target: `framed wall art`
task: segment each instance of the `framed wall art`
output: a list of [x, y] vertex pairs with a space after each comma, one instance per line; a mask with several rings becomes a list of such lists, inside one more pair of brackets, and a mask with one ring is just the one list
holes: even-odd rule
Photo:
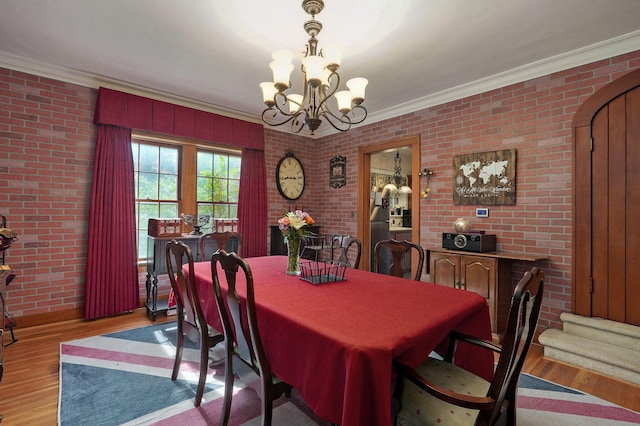
[[336, 156], [330, 160], [330, 176], [329, 178], [330, 186], [334, 188], [340, 188], [346, 184], [346, 157], [342, 156]]
[[516, 193], [515, 189], [516, 165], [516, 149], [508, 149], [488, 152], [476, 153], [453, 156], [453, 200], [455, 205], [515, 205]]

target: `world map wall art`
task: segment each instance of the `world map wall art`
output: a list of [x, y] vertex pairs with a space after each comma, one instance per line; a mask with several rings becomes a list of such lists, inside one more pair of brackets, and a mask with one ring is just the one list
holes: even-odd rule
[[455, 205], [515, 205], [516, 149], [510, 149], [487, 152], [458, 155], [453, 157], [453, 200]]

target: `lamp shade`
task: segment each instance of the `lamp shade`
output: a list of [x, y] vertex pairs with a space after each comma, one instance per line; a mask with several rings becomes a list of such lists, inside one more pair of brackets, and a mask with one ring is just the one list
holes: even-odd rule
[[264, 103], [270, 106], [274, 104], [274, 97], [277, 92], [278, 92], [276, 88], [275, 87], [273, 82], [261, 82], [260, 86], [262, 90], [263, 98]]
[[290, 79], [290, 75], [294, 68], [292, 61], [292, 56], [291, 52], [284, 50], [273, 52], [272, 57], [274, 59], [270, 64], [270, 68], [272, 69], [274, 81], [274, 85], [279, 92], [289, 87]]
[[322, 52], [326, 62], [326, 66], [328, 67], [332, 65], [339, 66], [341, 62], [341, 57], [343, 52], [343, 48], [336, 44], [328, 44], [323, 47]]
[[347, 90], [339, 91], [334, 94], [338, 104], [338, 108], [341, 113], [345, 115], [351, 110], [351, 106], [352, 96], [351, 92]]
[[325, 67], [325, 62], [323, 57], [315, 55], [309, 55], [302, 60], [304, 71], [306, 75], [307, 81], [316, 87], [322, 80], [323, 76], [323, 70]]
[[352, 93], [353, 101], [358, 105], [364, 100], [365, 96], [365, 89], [368, 83], [368, 80], [364, 78], [355, 78], [348, 80], [346, 84]]

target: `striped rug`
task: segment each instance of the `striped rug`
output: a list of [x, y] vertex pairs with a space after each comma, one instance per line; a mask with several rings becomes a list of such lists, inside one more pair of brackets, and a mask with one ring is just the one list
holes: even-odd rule
[[[174, 383], [170, 379], [175, 349], [176, 327], [174, 322], [170, 322], [62, 343], [60, 350], [60, 373], [59, 424], [63, 426], [158, 425], [219, 425], [224, 383], [224, 370], [210, 370], [201, 408], [194, 408], [193, 403], [198, 373], [198, 349], [193, 345], [186, 348], [179, 378]], [[519, 388], [518, 411], [518, 424], [526, 426], [555, 425], [598, 426], [640, 424], [640, 414], [615, 405], [593, 396], [524, 374]], [[317, 418], [295, 391], [291, 398], [281, 397], [275, 404], [273, 425], [302, 426], [329, 425], [329, 423]], [[229, 425], [260, 425], [259, 401], [253, 390], [245, 388], [237, 380]]]

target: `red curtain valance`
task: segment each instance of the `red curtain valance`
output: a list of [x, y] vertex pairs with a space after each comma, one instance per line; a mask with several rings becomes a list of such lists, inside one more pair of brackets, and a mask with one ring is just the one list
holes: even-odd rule
[[102, 87], [99, 90], [94, 119], [94, 124], [106, 124], [197, 139], [240, 148], [247, 148], [259, 150], [264, 150], [264, 135], [262, 125], [190, 108]]

